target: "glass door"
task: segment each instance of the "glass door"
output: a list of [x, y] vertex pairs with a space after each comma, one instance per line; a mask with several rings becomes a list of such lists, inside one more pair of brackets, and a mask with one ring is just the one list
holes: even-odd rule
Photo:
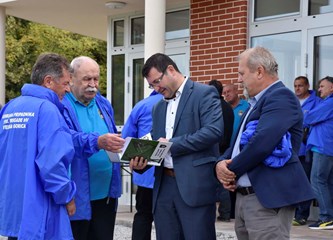
[[[149, 88], [149, 90], [145, 89], [145, 81], [142, 75], [142, 69], [144, 64], [144, 60], [143, 52], [133, 53], [129, 54], [128, 67], [128, 75], [125, 86], [125, 110], [124, 108], [125, 116], [125, 122], [132, 109], [136, 103], [146, 97], [152, 92]], [[174, 60], [177, 65], [179, 69], [183, 74], [188, 76], [189, 72], [189, 54], [181, 48], [175, 48], [171, 49], [167, 49], [166, 53], [170, 58]]]
[[321, 28], [309, 30], [308, 35], [308, 75], [309, 81], [313, 80], [313, 88], [316, 89], [318, 88], [318, 81], [326, 76], [333, 76], [332, 65], [333, 67], [333, 27], [329, 27], [325, 28]]
[[135, 104], [139, 101], [144, 98], [144, 79], [142, 76], [142, 70], [144, 63], [144, 57], [142, 52], [138, 53], [133, 53], [129, 54], [128, 67], [128, 72], [127, 83], [125, 87], [126, 88], [125, 113], [125, 120], [126, 120]]

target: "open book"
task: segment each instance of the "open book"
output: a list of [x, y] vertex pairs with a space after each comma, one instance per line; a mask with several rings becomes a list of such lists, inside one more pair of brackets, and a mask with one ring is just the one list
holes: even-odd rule
[[148, 165], [160, 166], [162, 162], [170, 148], [173, 142], [161, 142], [153, 140], [141, 139], [128, 137], [125, 139], [125, 143], [121, 153], [115, 153], [108, 151], [106, 151], [109, 157], [112, 162], [129, 163], [131, 159], [137, 156], [142, 157], [148, 160]]

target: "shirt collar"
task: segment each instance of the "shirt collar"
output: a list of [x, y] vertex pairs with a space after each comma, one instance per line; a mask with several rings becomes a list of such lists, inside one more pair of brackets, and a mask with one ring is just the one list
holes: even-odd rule
[[254, 106], [264, 94], [267, 90], [276, 84], [282, 81], [279, 80], [277, 81], [276, 81], [271, 84], [263, 90], [257, 94], [257, 95], [252, 98], [248, 98], [250, 99], [248, 101], [251, 106], [251, 107], [255, 107]]
[[81, 105], [88, 108], [94, 105], [96, 101], [95, 102], [95, 98], [93, 98], [89, 104], [87, 106], [82, 103], [74, 96], [72, 92], [71, 92], [68, 94], [69, 96], [72, 100], [74, 102], [77, 104]]
[[188, 79], [188, 77], [187, 76], [183, 77], [185, 78], [183, 82], [180, 86], [175, 94], [175, 97], [170, 99], [162, 98], [167, 102], [169, 102], [173, 100], [178, 99], [181, 95], [184, 89], [184, 87]]

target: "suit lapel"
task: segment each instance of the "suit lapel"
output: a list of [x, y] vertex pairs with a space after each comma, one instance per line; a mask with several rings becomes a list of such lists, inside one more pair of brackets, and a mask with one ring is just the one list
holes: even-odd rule
[[251, 116], [256, 110], [260, 105], [261, 107], [262, 102], [265, 99], [266, 95], [270, 94], [272, 91], [278, 88], [284, 87], [284, 84], [281, 82], [279, 82], [275, 84], [268, 89], [267, 90], [260, 98], [258, 102], [255, 105], [251, 111], [250, 115], [249, 116], [246, 121], [248, 121], [245, 123], [248, 123], [251, 117]]
[[166, 131], [165, 133], [166, 125], [166, 116], [167, 106], [167, 102], [163, 100], [161, 100], [161, 106], [162, 107], [158, 108], [158, 114], [160, 121], [156, 124], [158, 125], [157, 130], [158, 128], [159, 132], [157, 132], [158, 139], [160, 137], [166, 137]]
[[185, 84], [179, 103], [177, 110], [176, 116], [175, 119], [173, 135], [176, 131], [180, 121], [180, 116], [181, 116], [183, 111], [190, 96], [193, 90], [194, 83], [193, 83], [189, 78]]

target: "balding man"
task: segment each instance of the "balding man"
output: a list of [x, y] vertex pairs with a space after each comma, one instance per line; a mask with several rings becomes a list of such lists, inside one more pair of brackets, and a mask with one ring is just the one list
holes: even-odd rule
[[111, 163], [106, 153], [103, 149], [114, 152], [120, 151], [123, 146], [124, 141], [117, 132], [114, 121], [112, 106], [109, 101], [98, 93], [98, 88], [100, 73], [99, 66], [96, 61], [88, 57], [82, 56], [74, 59], [71, 63], [73, 70], [71, 89], [71, 93], [67, 93], [63, 101], [65, 108], [65, 118], [72, 132], [75, 149], [75, 155], [71, 167], [71, 173], [72, 179], [77, 183], [77, 192], [75, 199], [77, 206], [77, 213], [71, 217], [71, 224], [74, 237], [76, 240], [95, 239], [106, 240], [113, 239], [113, 236], [118, 199], [121, 194], [121, 182], [120, 165], [116, 163]]
[[231, 140], [232, 143], [235, 138], [235, 136], [240, 123], [241, 118], [244, 112], [248, 109], [249, 105], [247, 101], [243, 99], [240, 98], [238, 94], [238, 85], [230, 84], [227, 85], [223, 87], [223, 95], [226, 101], [232, 106], [234, 114], [233, 132]]

